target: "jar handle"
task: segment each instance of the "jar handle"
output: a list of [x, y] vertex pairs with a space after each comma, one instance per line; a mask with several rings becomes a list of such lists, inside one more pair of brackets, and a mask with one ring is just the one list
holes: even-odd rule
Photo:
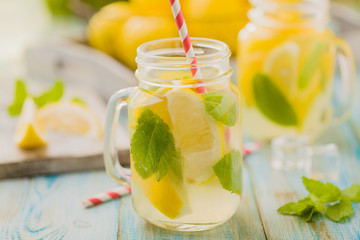
[[354, 101], [356, 85], [356, 71], [354, 59], [352, 52], [348, 44], [343, 40], [339, 38], [335, 38], [336, 54], [336, 58], [338, 62], [341, 78], [341, 86], [343, 94], [346, 98], [341, 106], [335, 108], [333, 112], [333, 118], [331, 124], [334, 125], [338, 124], [346, 120], [350, 115], [351, 107]]
[[120, 90], [113, 95], [111, 97], [108, 103], [106, 123], [105, 125], [104, 144], [104, 161], [106, 170], [110, 177], [117, 182], [123, 184], [130, 184], [130, 174], [131, 172], [129, 168], [122, 167], [118, 158], [116, 146], [116, 132], [119, 118], [122, 108], [128, 104], [128, 100], [130, 96], [138, 87], [132, 87]]

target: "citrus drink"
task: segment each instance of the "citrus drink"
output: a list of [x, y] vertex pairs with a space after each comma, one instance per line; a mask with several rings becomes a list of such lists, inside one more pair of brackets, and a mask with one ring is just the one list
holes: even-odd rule
[[[296, 9], [297, 4], [303, 1], [289, 1], [259, 0], [254, 2], [255, 8], [251, 15], [252, 21], [239, 33], [238, 76], [238, 83], [244, 98], [244, 123], [247, 133], [257, 139], [269, 140], [280, 135], [292, 133], [297, 134], [307, 134], [312, 136], [327, 123], [330, 117], [329, 107], [331, 98], [336, 49], [333, 33], [328, 29], [326, 24], [314, 17], [303, 9]], [[280, 4], [277, 10], [270, 10], [260, 6], [260, 2], [265, 2], [269, 5]], [[307, 12], [309, 18], [304, 17]]]
[[[138, 214], [149, 221], [159, 225], [172, 223], [174, 226], [186, 224], [192, 231], [197, 224], [213, 226], [222, 223], [233, 215], [238, 205], [241, 191], [241, 140], [240, 133], [241, 129], [238, 96], [235, 90], [233, 92], [227, 80], [228, 86], [216, 87], [216, 91], [209, 92], [211, 88], [205, 94], [197, 93], [195, 88], [180, 87], [176, 88], [161, 87], [157, 88], [146, 87], [138, 89], [134, 94], [129, 103], [129, 119], [131, 147], [132, 193], [134, 207]], [[157, 158], [161, 158], [156, 167], [152, 167]], [[145, 148], [148, 154], [142, 154]], [[146, 137], [151, 135], [151, 139]]]

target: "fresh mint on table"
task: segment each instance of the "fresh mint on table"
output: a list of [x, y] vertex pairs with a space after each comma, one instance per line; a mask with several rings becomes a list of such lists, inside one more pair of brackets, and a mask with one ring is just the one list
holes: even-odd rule
[[293, 108], [286, 98], [283, 94], [267, 75], [260, 73], [254, 75], [252, 81], [252, 85], [255, 101], [258, 108], [268, 119], [280, 125], [289, 126], [293, 126], [298, 124], [298, 120], [295, 112]]
[[215, 92], [211, 93], [206, 93], [204, 97], [204, 102], [206, 111], [216, 120], [220, 122], [229, 126], [234, 126], [236, 122], [236, 101], [232, 95], [228, 93], [224, 92]]
[[168, 126], [159, 116], [149, 109], [147, 107], [139, 117], [135, 132], [132, 137], [130, 145], [131, 145], [131, 153], [135, 168], [138, 173], [144, 180], [154, 174], [159, 182], [167, 174], [170, 168], [173, 168], [174, 173], [178, 176], [181, 174], [181, 169], [180, 156], [175, 146], [174, 138]]
[[16, 116], [20, 114], [22, 109], [23, 103], [24, 105], [25, 100], [28, 95], [24, 81], [22, 79], [18, 79], [15, 83], [15, 90], [13, 103], [8, 107], [8, 113], [12, 116]]
[[15, 83], [15, 91], [13, 103], [8, 107], [8, 113], [12, 116], [16, 116], [20, 114], [24, 103], [26, 98], [28, 97], [32, 97], [35, 103], [38, 107], [41, 107], [48, 103], [54, 102], [60, 100], [63, 95], [64, 90], [64, 86], [62, 82], [58, 80], [53, 84], [55, 85], [41, 94], [42, 95], [36, 96], [32, 96], [27, 90], [25, 83], [25, 81], [21, 79], [18, 79]]
[[242, 185], [241, 160], [241, 155], [240, 151], [236, 150], [232, 150], [232, 151], [224, 155], [224, 157], [217, 162], [213, 167], [214, 172], [217, 177], [218, 177], [221, 184], [223, 188], [233, 193], [239, 194], [240, 196], [241, 192]]
[[38, 107], [41, 107], [49, 103], [58, 101], [59, 100], [60, 100], [63, 95], [64, 89], [63, 83], [61, 81], [57, 80], [54, 84], [55, 85], [51, 88], [42, 93], [40, 96], [34, 97], [33, 98], [33, 99], [35, 103]]
[[325, 183], [304, 177], [303, 178], [303, 183], [310, 194], [305, 198], [296, 202], [292, 202], [280, 207], [277, 211], [282, 214], [302, 217], [305, 222], [310, 221], [313, 215], [320, 213], [325, 213], [328, 218], [335, 222], [341, 221], [344, 218], [353, 214], [353, 209], [351, 203], [352, 201], [356, 202], [360, 202], [360, 184], [354, 184], [342, 191], [337, 187], [330, 183]]

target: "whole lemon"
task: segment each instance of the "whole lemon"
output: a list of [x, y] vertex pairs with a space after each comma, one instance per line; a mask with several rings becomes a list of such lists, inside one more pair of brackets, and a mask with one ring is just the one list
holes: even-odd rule
[[157, 16], [133, 16], [128, 19], [122, 26], [121, 31], [117, 35], [115, 39], [116, 43], [115, 48], [115, 56], [121, 61], [133, 69], [137, 68], [135, 60], [137, 53], [137, 47], [142, 44], [149, 41], [163, 38], [172, 37], [178, 37], [177, 27], [172, 18]]
[[108, 5], [104, 7], [99, 11], [90, 19], [87, 30], [87, 36], [89, 44], [94, 47], [108, 54], [113, 55], [114, 43], [114, 36], [118, 34], [121, 30], [121, 27], [127, 19], [135, 14], [131, 4], [127, 2], [116, 2]]
[[131, 0], [131, 2], [139, 15], [165, 16], [172, 17], [171, 5], [170, 4], [169, 0]]
[[183, 0], [182, 3], [184, 16], [187, 22], [190, 36], [211, 38], [220, 40], [228, 44], [231, 51], [235, 52], [237, 40], [237, 36], [242, 27], [244, 27], [248, 20], [246, 14], [250, 7], [250, 5], [247, 0]]

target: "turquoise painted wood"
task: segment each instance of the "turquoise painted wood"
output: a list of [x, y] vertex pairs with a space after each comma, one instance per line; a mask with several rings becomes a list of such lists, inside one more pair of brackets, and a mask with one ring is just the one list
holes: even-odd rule
[[[84, 198], [116, 186], [103, 171], [44, 176], [0, 181], [0, 239], [121, 239], [269, 239], [360, 239], [360, 204], [353, 204], [355, 214], [341, 223], [334, 223], [322, 216], [317, 216], [312, 223], [304, 223], [296, 217], [279, 215], [275, 210], [286, 202], [298, 200], [306, 195], [306, 191], [302, 185], [301, 180], [303, 173], [299, 172], [288, 173], [271, 170], [269, 149], [265, 147], [262, 151], [251, 156], [244, 161], [244, 190], [240, 208], [228, 222], [212, 230], [195, 233], [182, 233], [165, 230], [147, 223], [137, 216], [133, 209], [130, 196], [89, 209], [83, 209], [81, 202]], [[342, 152], [342, 161], [339, 180], [334, 183], [341, 187], [346, 187], [355, 182], [360, 183], [360, 147], [350, 125], [344, 124], [326, 133], [319, 141], [326, 142], [330, 139], [338, 145]]]

